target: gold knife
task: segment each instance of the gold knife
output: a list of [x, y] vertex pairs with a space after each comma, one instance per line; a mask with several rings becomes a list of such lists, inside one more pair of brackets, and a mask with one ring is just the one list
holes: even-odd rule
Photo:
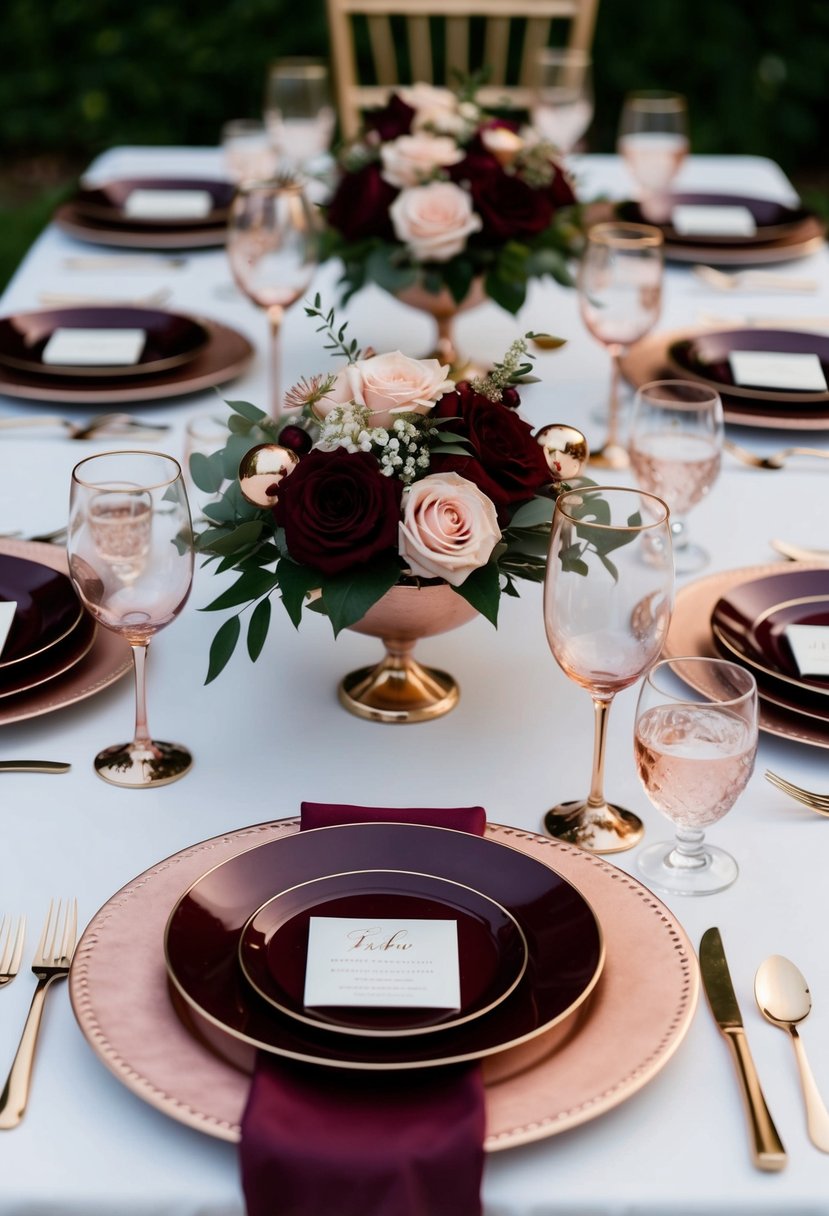
[[767, 1106], [748, 1044], [743, 1025], [742, 1017], [733, 987], [719, 929], [713, 926], [704, 933], [700, 943], [699, 958], [703, 983], [712, 1013], [731, 1050], [741, 1087], [752, 1140], [751, 1146], [754, 1163], [759, 1169], [767, 1171], [781, 1171], [787, 1163], [786, 1153]]
[[38, 760], [25, 760], [23, 761], [0, 761], [0, 772], [37, 772], [58, 774], [70, 771], [72, 765], [68, 763]]

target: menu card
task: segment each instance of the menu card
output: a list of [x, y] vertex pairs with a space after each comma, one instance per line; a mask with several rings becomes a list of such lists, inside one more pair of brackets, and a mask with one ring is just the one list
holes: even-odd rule
[[146, 331], [138, 328], [65, 328], [58, 327], [53, 332], [42, 352], [41, 359], [44, 364], [86, 366], [121, 366], [134, 365], [139, 361], [146, 342]]
[[829, 677], [829, 626], [807, 625], [793, 625], [786, 626], [785, 635], [790, 645], [800, 676]]
[[743, 205], [704, 205], [678, 204], [673, 208], [671, 218], [673, 228], [682, 235], [736, 236], [740, 237], [753, 236], [756, 232], [756, 222], [750, 210]]
[[310, 920], [304, 998], [305, 1006], [460, 1009], [460, 988], [457, 922], [453, 920], [411, 919], [373, 919], [369, 921], [350, 918], [312, 916]]
[[17, 606], [16, 602], [12, 601], [4, 601], [0, 603], [0, 655], [1, 655], [14, 619]]
[[797, 353], [746, 351], [732, 351], [729, 356], [729, 363], [735, 385], [798, 391], [827, 391], [827, 383], [819, 357], [814, 353]]
[[123, 208], [124, 214], [131, 218], [140, 219], [184, 219], [203, 218], [209, 215], [213, 207], [213, 200], [210, 192], [198, 189], [185, 189], [175, 190], [139, 188], [130, 192], [125, 201]]

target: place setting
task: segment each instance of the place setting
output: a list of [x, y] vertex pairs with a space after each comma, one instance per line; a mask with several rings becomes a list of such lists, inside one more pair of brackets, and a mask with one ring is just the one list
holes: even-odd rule
[[53, 218], [55, 224], [69, 235], [87, 243], [116, 248], [150, 250], [202, 249], [223, 245], [229, 209], [235, 190], [235, 183], [230, 180], [147, 176], [143, 178], [118, 178], [94, 185], [83, 185], [65, 202], [56, 209]]

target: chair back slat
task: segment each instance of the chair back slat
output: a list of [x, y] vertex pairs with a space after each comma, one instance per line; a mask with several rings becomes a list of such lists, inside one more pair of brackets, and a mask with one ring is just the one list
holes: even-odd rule
[[434, 77], [429, 17], [419, 15], [407, 17], [408, 46], [413, 82], [419, 81], [432, 82]]
[[395, 44], [392, 33], [390, 17], [385, 15], [372, 15], [367, 18], [367, 26], [376, 80], [379, 85], [392, 86], [399, 82]]

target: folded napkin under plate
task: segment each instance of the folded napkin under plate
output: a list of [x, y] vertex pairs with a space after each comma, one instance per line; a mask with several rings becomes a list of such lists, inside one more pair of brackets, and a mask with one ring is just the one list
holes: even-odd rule
[[[485, 839], [539, 861], [570, 882], [589, 903], [602, 927], [607, 956], [601, 979], [576, 1026], [563, 1042], [539, 1036], [526, 1066], [494, 1079], [490, 1064], [499, 1065], [499, 1054], [484, 1061], [486, 1132], [483, 1148], [490, 1153], [552, 1136], [590, 1120], [627, 1099], [661, 1071], [683, 1040], [692, 1019], [698, 992], [698, 971], [694, 951], [672, 913], [636, 880], [599, 857], [535, 833], [489, 823]], [[78, 947], [70, 980], [70, 996], [81, 1029], [98, 1057], [128, 1089], [157, 1110], [208, 1135], [236, 1142], [250, 1087], [250, 1077], [210, 1052], [188, 1031], [171, 1006], [161, 946], [166, 923], [184, 888], [229, 858], [293, 836], [300, 826], [295, 819], [258, 825], [204, 841], [158, 863], [114, 895], [92, 919]]]

